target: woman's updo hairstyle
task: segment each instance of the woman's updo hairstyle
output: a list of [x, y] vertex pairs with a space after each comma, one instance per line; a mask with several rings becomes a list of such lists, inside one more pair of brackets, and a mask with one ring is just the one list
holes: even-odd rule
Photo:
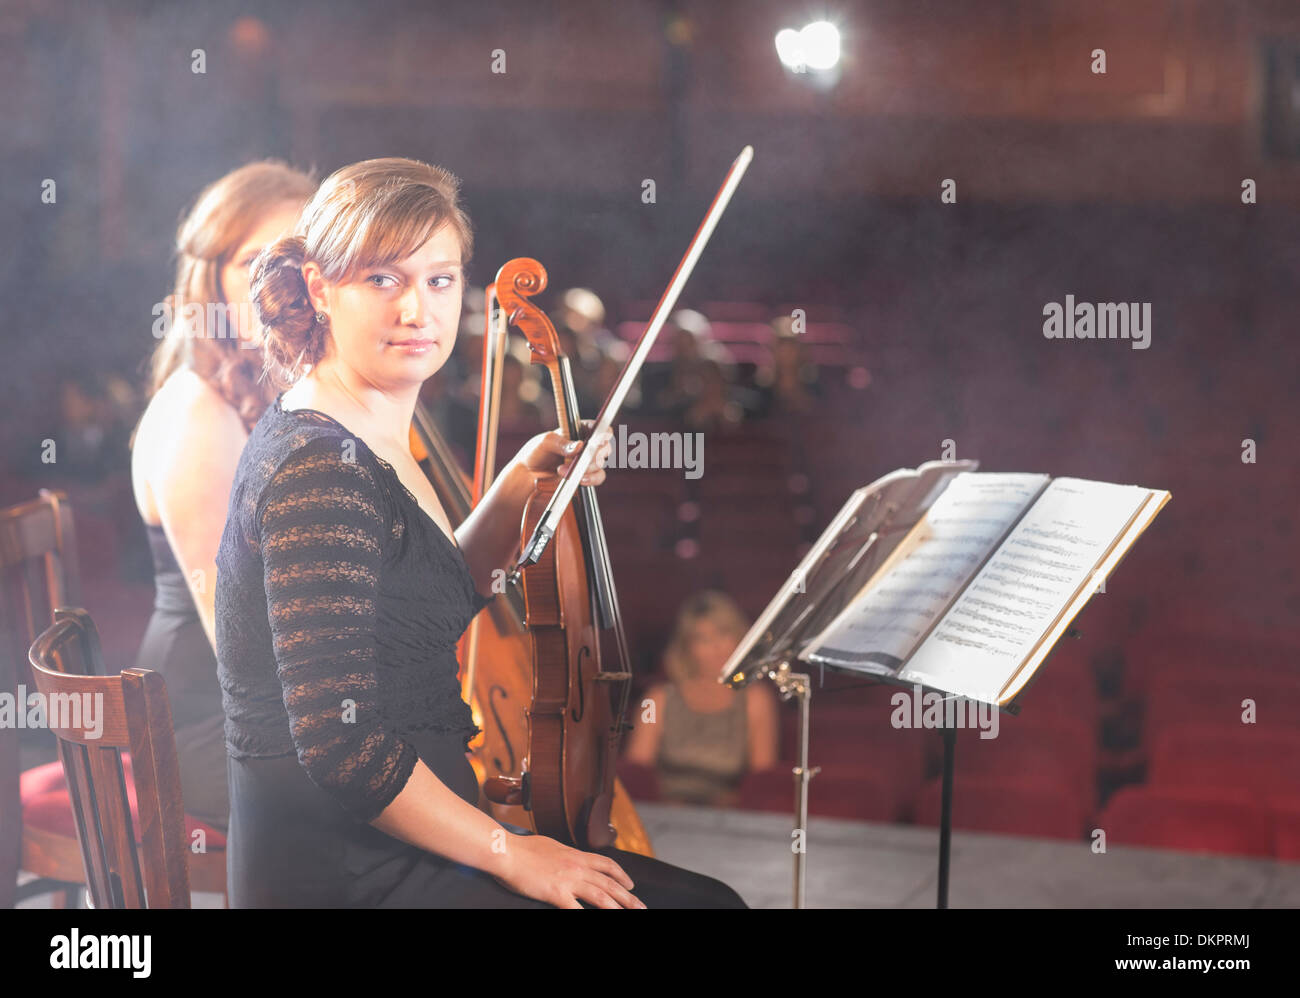
[[409, 257], [446, 223], [451, 225], [459, 241], [463, 266], [469, 263], [473, 246], [472, 226], [459, 201], [460, 180], [444, 169], [404, 157], [367, 160], [339, 169], [325, 180], [303, 210], [294, 234], [267, 247], [254, 262], [250, 274], [250, 296], [264, 330], [264, 345], [267, 374], [280, 390], [287, 388], [326, 355], [329, 333], [327, 324], [318, 323], [302, 271], [305, 262], [315, 262], [330, 283], [348, 282], [360, 269], [388, 265]]

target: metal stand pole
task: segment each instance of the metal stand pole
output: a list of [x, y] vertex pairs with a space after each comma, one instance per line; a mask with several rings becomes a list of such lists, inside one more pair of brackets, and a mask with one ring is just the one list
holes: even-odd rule
[[820, 771], [820, 767], [810, 768], [808, 764], [811, 684], [808, 674], [790, 672], [789, 662], [782, 662], [779, 667], [768, 671], [768, 678], [774, 682], [783, 700], [797, 697], [799, 701], [799, 720], [798, 731], [799, 747], [797, 764], [792, 771], [795, 783], [794, 832], [792, 847], [794, 855], [793, 882], [793, 907], [799, 909], [805, 907], [805, 879], [807, 835], [808, 787], [811, 778]]
[[954, 727], [945, 725], [942, 730], [943, 744], [943, 759], [938, 880], [937, 908], [945, 910], [948, 906], [948, 897], [952, 808], [952, 796], [956, 738], [956, 731]]

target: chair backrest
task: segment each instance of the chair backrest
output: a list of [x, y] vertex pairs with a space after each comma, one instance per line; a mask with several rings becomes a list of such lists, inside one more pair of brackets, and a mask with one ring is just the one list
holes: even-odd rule
[[[163, 676], [151, 670], [129, 669], [116, 676], [103, 676], [97, 630], [85, 610], [60, 608], [55, 611], [56, 622], [36, 638], [29, 655], [35, 686], [46, 704], [46, 723], [58, 739], [59, 753], [70, 795], [88, 885], [95, 908], [190, 907], [190, 891], [182, 797], [172, 717]], [[121, 757], [123, 749], [130, 751], [141, 840], [136, 841]]]
[[[75, 537], [71, 508], [64, 492], [41, 490], [38, 499], [0, 509], [0, 694], [17, 695], [21, 686], [32, 689], [27, 657], [30, 646], [38, 634], [53, 623], [55, 607], [80, 603]], [[22, 842], [19, 730], [14, 726], [0, 726], [0, 855], [0, 909], [13, 905]]]
[[28, 681], [27, 652], [36, 636], [52, 624], [56, 607], [80, 605], [81, 600], [72, 509], [64, 492], [41, 489], [37, 499], [0, 510], [0, 629], [6, 640], [0, 654], [17, 653], [16, 683]]

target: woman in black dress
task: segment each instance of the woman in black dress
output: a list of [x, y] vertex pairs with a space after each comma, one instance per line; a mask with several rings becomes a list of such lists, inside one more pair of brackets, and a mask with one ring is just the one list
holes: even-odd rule
[[154, 606], [134, 664], [163, 674], [172, 710], [185, 812], [224, 833], [229, 813], [222, 702], [214, 647], [215, 558], [224, 523], [236, 464], [249, 433], [273, 397], [263, 382], [259, 331], [250, 314], [248, 270], [263, 248], [291, 230], [316, 185], [310, 177], [277, 161], [243, 165], [206, 187], [181, 223], [176, 238], [177, 267], [171, 296], [155, 311], [157, 344], [151, 360], [149, 402], [132, 436], [131, 483], [153, 557], [156, 592]]
[[[269, 248], [254, 267], [253, 298], [266, 331], [268, 363], [285, 390], [255, 427], [240, 459], [217, 561], [216, 623], [219, 673], [224, 696], [231, 799], [229, 894], [231, 906], [562, 907], [745, 907], [738, 894], [718, 881], [613, 848], [586, 853], [540, 835], [514, 833], [477, 808], [478, 788], [466, 747], [476, 730], [457, 681], [456, 641], [517, 552], [522, 508], [538, 477], [562, 473], [573, 452], [559, 433], [538, 434], [510, 462], [469, 518], [455, 532], [409, 450], [409, 427], [420, 386], [445, 363], [454, 346], [473, 235], [450, 173], [413, 160], [384, 159], [354, 164], [328, 178], [304, 210], [294, 235]], [[601, 483], [609, 438], [601, 440], [586, 484]]]

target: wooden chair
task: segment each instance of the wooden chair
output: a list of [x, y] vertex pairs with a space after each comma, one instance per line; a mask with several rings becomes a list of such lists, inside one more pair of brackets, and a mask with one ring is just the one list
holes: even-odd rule
[[[129, 669], [116, 676], [101, 675], [99, 637], [90, 616], [82, 609], [56, 609], [56, 622], [36, 639], [29, 653], [34, 683], [47, 704], [47, 725], [57, 737], [60, 758], [70, 791], [79, 847], [94, 908], [190, 908], [190, 884], [187, 843], [178, 762], [171, 713], [163, 676], [151, 670]], [[130, 750], [136, 807], [130, 807], [122, 750]], [[133, 809], [138, 817], [140, 842], [136, 841]]]
[[[80, 591], [72, 513], [65, 493], [42, 489], [37, 499], [0, 510], [0, 691], [15, 693], [20, 685], [32, 690], [32, 677], [27, 662], [29, 648], [36, 636], [53, 622], [55, 607], [80, 604]], [[0, 728], [0, 812], [6, 819], [0, 822], [0, 907], [11, 907], [15, 901], [57, 890], [63, 903], [71, 905], [84, 879], [75, 838], [54, 834], [23, 821], [19, 730]], [[36, 874], [38, 878], [16, 889], [19, 869]]]
[[[80, 595], [74, 526], [70, 507], [65, 494], [42, 489], [37, 500], [0, 510], [0, 691], [12, 691], [20, 684], [34, 690], [28, 652], [38, 635], [54, 623], [56, 607], [79, 605]], [[60, 906], [73, 906], [86, 878], [72, 814], [71, 789], [58, 762], [21, 772], [17, 730], [0, 728], [0, 885], [0, 907], [9, 907], [16, 901], [56, 891]], [[193, 890], [226, 894], [225, 839], [217, 829], [205, 829], [210, 851], [190, 857], [190, 874]], [[16, 888], [19, 871], [36, 874], [36, 878]], [[92, 666], [103, 673], [97, 651]], [[204, 827], [199, 823], [187, 818], [187, 825]]]

